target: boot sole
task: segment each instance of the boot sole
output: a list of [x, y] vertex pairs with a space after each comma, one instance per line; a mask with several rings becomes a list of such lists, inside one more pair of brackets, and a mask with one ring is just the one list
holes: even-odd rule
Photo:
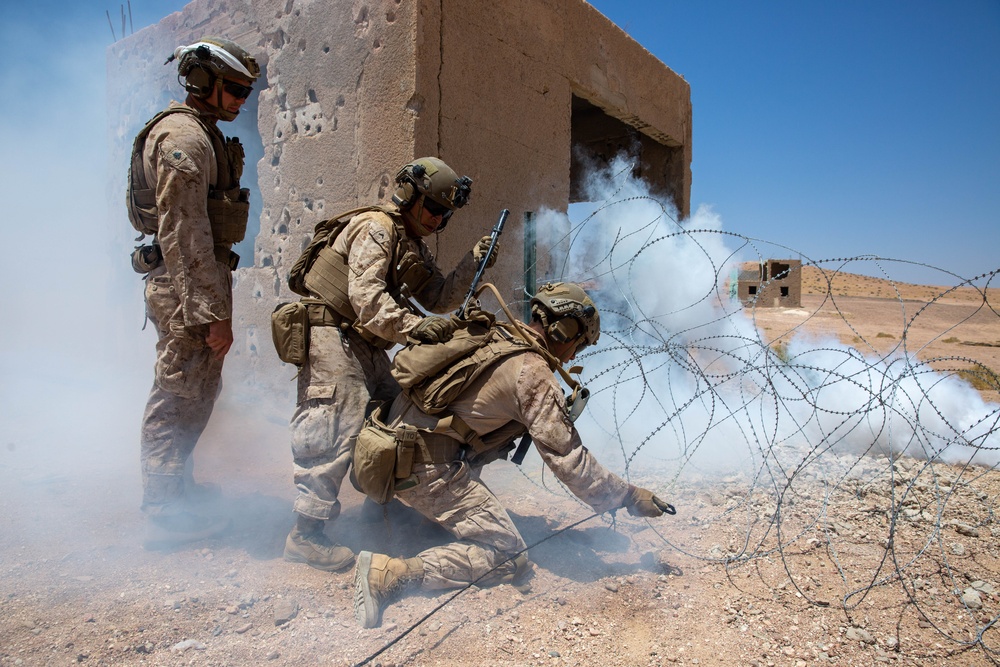
[[363, 628], [373, 628], [379, 624], [380, 606], [377, 600], [372, 596], [368, 580], [368, 574], [370, 569], [373, 553], [369, 551], [361, 551], [357, 557], [357, 564], [355, 570], [355, 581], [354, 614], [356, 619]]

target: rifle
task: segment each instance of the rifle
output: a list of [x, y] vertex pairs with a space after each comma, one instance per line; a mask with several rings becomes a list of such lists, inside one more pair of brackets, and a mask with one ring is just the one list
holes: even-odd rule
[[474, 295], [486, 267], [486, 265], [498, 242], [499, 237], [503, 230], [504, 225], [509, 213], [509, 209], [503, 209], [500, 214], [497, 222], [493, 228], [490, 235], [491, 239], [490, 245], [479, 266], [463, 303], [456, 313], [457, 318], [464, 319], [470, 302]]

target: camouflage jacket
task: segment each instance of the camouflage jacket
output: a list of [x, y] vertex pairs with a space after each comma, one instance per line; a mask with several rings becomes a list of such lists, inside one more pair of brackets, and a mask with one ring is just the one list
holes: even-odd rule
[[[599, 512], [621, 507], [628, 488], [627, 482], [602, 466], [583, 444], [579, 433], [566, 412], [563, 392], [546, 360], [538, 352], [527, 351], [504, 358], [489, 368], [448, 406], [448, 410], [478, 434], [489, 448], [501, 448], [526, 431], [530, 436], [544, 463], [575, 495]], [[433, 429], [439, 418], [420, 411], [404, 394], [399, 394], [391, 407], [388, 423], [395, 426], [402, 422], [418, 428]], [[444, 431], [448, 435], [461, 440], [457, 432]]]
[[179, 297], [185, 326], [193, 326], [232, 318], [232, 297], [229, 270], [217, 262], [212, 231], [208, 215], [209, 188], [218, 181], [217, 162], [211, 140], [196, 120], [187, 114], [174, 113], [163, 118], [149, 132], [143, 152], [143, 165], [147, 182], [155, 185], [159, 222], [157, 237], [163, 255], [164, 263]]

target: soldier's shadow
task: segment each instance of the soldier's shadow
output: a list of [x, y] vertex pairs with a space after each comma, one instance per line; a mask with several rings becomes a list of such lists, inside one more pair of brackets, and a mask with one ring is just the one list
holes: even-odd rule
[[528, 558], [538, 567], [561, 577], [582, 582], [590, 582], [615, 574], [625, 574], [645, 568], [638, 566], [624, 566], [619, 563], [609, 563], [606, 556], [610, 554], [627, 552], [633, 544], [629, 537], [600, 522], [599, 518], [592, 519], [592, 525], [580, 526], [562, 531], [562, 526], [541, 515], [520, 515], [507, 510], [529, 547]]
[[[338, 519], [327, 522], [325, 532], [333, 542], [347, 547], [356, 553], [362, 550], [406, 556], [411, 556], [429, 547], [450, 542], [452, 538], [444, 529], [398, 501], [394, 501], [385, 506], [364, 502], [355, 493], [342, 493], [342, 510]], [[286, 538], [296, 521], [296, 515], [289, 500], [256, 493], [223, 498], [216, 508], [216, 513], [226, 515], [231, 521], [230, 529], [218, 539], [230, 546], [245, 551], [252, 559], [267, 560], [282, 557]]]
[[251, 493], [226, 498], [220, 507], [231, 522], [230, 529], [219, 539], [232, 547], [243, 551], [252, 558], [259, 560], [268, 560], [282, 557], [285, 539], [295, 521], [295, 516], [291, 509], [291, 503], [286, 499], [258, 493]]
[[[560, 577], [583, 582], [649, 569], [649, 563], [623, 564], [607, 557], [612, 554], [623, 554], [633, 547], [631, 539], [595, 517], [588, 524], [562, 531], [563, 526], [542, 515], [520, 514], [507, 510], [529, 548], [528, 557], [538, 567]], [[342, 498], [343, 506], [340, 518], [327, 524], [326, 533], [332, 540], [357, 552], [365, 550], [407, 557], [413, 556], [426, 549], [455, 541], [450, 533], [403, 503], [394, 501], [385, 506], [364, 502], [349, 492]], [[296, 519], [287, 499], [255, 493], [225, 498], [222, 508], [232, 521], [232, 527], [220, 540], [258, 560], [281, 559], [286, 537]]]

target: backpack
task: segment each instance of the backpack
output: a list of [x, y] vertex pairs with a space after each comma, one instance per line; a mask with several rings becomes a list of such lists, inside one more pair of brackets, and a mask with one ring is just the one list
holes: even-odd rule
[[411, 344], [396, 353], [391, 372], [405, 394], [418, 408], [430, 415], [442, 413], [463, 391], [487, 369], [506, 356], [532, 349], [509, 325], [497, 323], [492, 314], [478, 310], [470, 312], [449, 341], [441, 343], [427, 343]]

